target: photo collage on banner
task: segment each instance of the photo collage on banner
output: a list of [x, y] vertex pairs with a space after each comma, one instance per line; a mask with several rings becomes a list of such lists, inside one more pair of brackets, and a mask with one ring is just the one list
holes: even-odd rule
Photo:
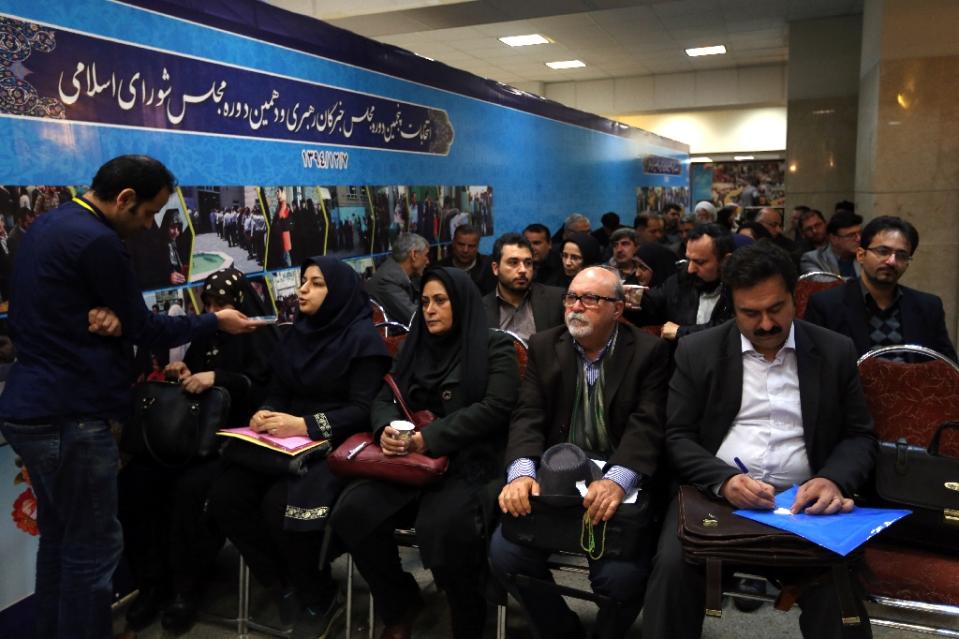
[[747, 210], [757, 210], [764, 207], [783, 208], [785, 204], [785, 189], [784, 185], [785, 167], [785, 160], [759, 160], [755, 161], [742, 161], [720, 162], [691, 165], [691, 180], [694, 189], [693, 197], [696, 201], [709, 200], [719, 206], [736, 204]]
[[662, 214], [668, 204], [677, 204], [683, 207], [682, 214], [690, 212], [690, 189], [686, 187], [643, 186], [636, 189], [636, 214], [648, 211]]
[[[437, 186], [379, 185], [322, 186], [318, 185], [260, 186], [180, 186], [156, 215], [150, 228], [125, 239], [132, 267], [148, 309], [157, 314], [203, 313], [199, 284], [212, 273], [231, 266], [241, 271], [270, 299], [268, 303], [282, 312], [283, 300], [297, 284], [299, 263], [311, 256], [330, 255], [347, 261], [366, 280], [389, 252], [392, 240], [401, 232], [414, 232], [429, 240], [433, 262], [444, 258], [456, 227], [470, 223], [483, 237], [494, 235], [493, 190], [489, 185]], [[0, 186], [0, 320], [8, 311], [12, 267], [19, 242], [37, 216], [86, 191], [88, 186]], [[146, 376], [170, 360], [161, 352], [154, 362], [144, 362]], [[272, 273], [288, 271], [296, 276], [280, 275], [281, 287]]]

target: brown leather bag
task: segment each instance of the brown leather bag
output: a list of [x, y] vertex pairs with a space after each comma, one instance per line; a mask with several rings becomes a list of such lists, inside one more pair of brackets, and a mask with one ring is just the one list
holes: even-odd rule
[[685, 560], [689, 563], [706, 566], [706, 615], [722, 617], [722, 565], [724, 561], [736, 565], [811, 569], [809, 578], [800, 583], [784, 585], [775, 607], [787, 611], [803, 588], [830, 576], [836, 583], [844, 626], [861, 623], [856, 611], [849, 575], [849, 559], [859, 557], [856, 552], [844, 557], [788, 532], [733, 514], [735, 508], [723, 499], [709, 497], [693, 486], [681, 486], [678, 498], [678, 534], [683, 550]]
[[[443, 476], [448, 468], [449, 460], [447, 456], [432, 457], [418, 453], [410, 453], [400, 456], [387, 456], [375, 441], [373, 434], [369, 432], [354, 434], [337, 447], [327, 458], [327, 463], [331, 471], [338, 476], [356, 478], [373, 478], [394, 483], [418, 487], [427, 485]], [[392, 375], [387, 374], [384, 380], [390, 387], [406, 419], [414, 424], [416, 430], [420, 431], [436, 418], [429, 410], [411, 412], [406, 403]]]

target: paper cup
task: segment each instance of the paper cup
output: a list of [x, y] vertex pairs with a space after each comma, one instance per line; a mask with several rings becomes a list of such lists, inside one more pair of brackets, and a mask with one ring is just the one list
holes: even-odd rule
[[390, 426], [398, 433], [397, 437], [408, 443], [410, 440], [415, 430], [414, 424], [410, 422], [402, 420], [397, 420], [390, 422]]
[[624, 285], [624, 295], [626, 306], [633, 308], [639, 308], [641, 305], [644, 292], [648, 287], [640, 285]]

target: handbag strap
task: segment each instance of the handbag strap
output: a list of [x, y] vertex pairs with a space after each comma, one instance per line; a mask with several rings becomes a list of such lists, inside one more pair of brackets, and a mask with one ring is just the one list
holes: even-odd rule
[[953, 429], [959, 429], [959, 421], [946, 421], [938, 427], [932, 438], [928, 448], [928, 453], [931, 455], [939, 455], [939, 449], [941, 436], [944, 430], [952, 428]]
[[391, 374], [386, 374], [384, 380], [390, 387], [396, 400], [400, 407], [407, 421], [415, 423], [411, 412], [394, 378]]

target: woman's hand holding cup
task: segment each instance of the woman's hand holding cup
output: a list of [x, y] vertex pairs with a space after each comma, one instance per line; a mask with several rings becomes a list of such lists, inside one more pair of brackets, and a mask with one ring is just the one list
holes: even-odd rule
[[381, 437], [380, 445], [385, 455], [404, 455], [410, 453], [410, 445], [415, 426], [410, 422], [399, 420], [395, 420], [385, 427]]

